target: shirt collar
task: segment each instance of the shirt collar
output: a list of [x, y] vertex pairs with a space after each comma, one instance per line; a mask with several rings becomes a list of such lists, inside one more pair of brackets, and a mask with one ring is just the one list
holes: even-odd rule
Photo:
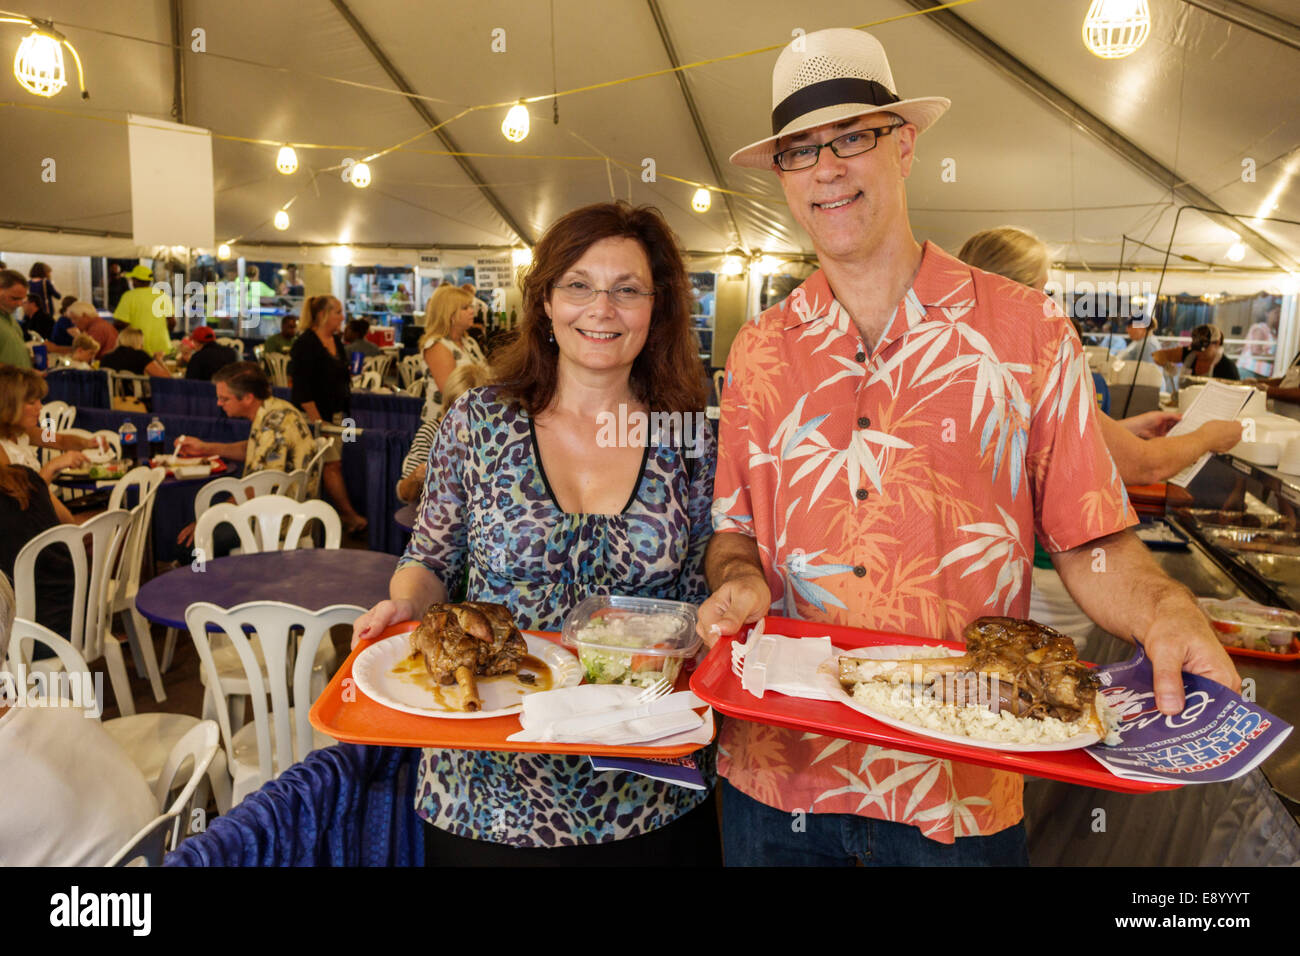
[[[898, 306], [912, 305], [920, 315], [932, 308], [967, 309], [976, 303], [971, 268], [930, 241], [923, 243], [921, 264], [911, 286], [904, 295]], [[809, 322], [823, 320], [834, 314], [843, 314], [843, 309], [838, 305], [823, 270], [818, 269], [785, 300], [783, 329], [791, 330]], [[891, 328], [881, 340], [893, 337]]]

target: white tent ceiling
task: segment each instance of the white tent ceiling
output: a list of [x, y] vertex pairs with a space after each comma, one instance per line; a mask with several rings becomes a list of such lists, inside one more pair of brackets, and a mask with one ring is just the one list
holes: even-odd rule
[[[811, 252], [771, 175], [729, 166], [725, 156], [767, 130], [774, 51], [713, 63], [683, 72], [708, 142], [701, 142], [677, 76], [669, 74], [562, 96], [555, 126], [550, 101], [531, 104], [532, 132], [520, 145], [506, 142], [499, 129], [504, 109], [474, 111], [444, 127], [484, 185], [478, 185], [433, 133], [373, 162], [374, 185], [358, 191], [334, 172], [310, 173], [412, 138], [429, 127], [344, 15], [350, 15], [440, 121], [468, 107], [547, 93], [554, 87], [566, 91], [674, 66], [656, 24], [656, 11], [681, 64], [786, 42], [794, 30], [854, 25], [916, 11], [909, 0], [819, 0], [797, 5], [769, 0], [605, 0], [488, 0], [420, 5], [382, 0], [282, 2], [180, 0], [186, 122], [226, 136], [348, 147], [299, 150], [300, 170], [288, 178], [274, 171], [275, 147], [214, 138], [217, 237], [253, 242], [384, 244], [416, 248], [532, 243], [559, 213], [613, 195], [661, 207], [688, 249], [718, 252], [734, 245], [767, 252]], [[1286, 21], [1290, 45], [1202, 10], [1215, 6], [1251, 12], [1242, 2], [1151, 0], [1154, 25], [1146, 45], [1127, 60], [1102, 61], [1083, 49], [1079, 31], [1089, 0], [976, 0], [949, 12], [1016, 59], [1180, 182], [1234, 213], [1300, 218], [1300, 60], [1295, 0], [1250, 0], [1250, 7]], [[1023, 224], [1048, 240], [1061, 261], [1097, 266], [1118, 262], [1124, 235], [1163, 248], [1184, 197], [1066, 117], [1069, 104], [1051, 104], [927, 14], [872, 28], [886, 47], [902, 95], [948, 95], [954, 107], [921, 141], [908, 192], [915, 233], [954, 250], [977, 229], [1007, 223]], [[48, 101], [32, 97], [7, 72], [0, 81], [6, 123], [0, 229], [23, 225], [130, 235], [126, 113], [172, 118], [171, 2], [167, 0], [35, 0], [27, 15], [52, 18], [80, 51], [92, 99], [81, 101], [73, 88]], [[1178, 228], [1175, 251], [1220, 264], [1234, 235], [1222, 222], [1186, 212]], [[83, 251], [94, 237], [0, 230], [0, 249]], [[1300, 264], [1300, 227], [1249, 222], [1288, 268]], [[713, 151], [726, 187], [751, 195], [715, 198], [705, 215], [690, 211], [692, 187], [666, 177], [717, 184], [708, 151]], [[269, 223], [274, 211], [295, 194], [291, 229], [280, 234]], [[1160, 254], [1126, 244], [1125, 263], [1158, 263]], [[0, 26], [0, 50], [13, 49], [23, 30]], [[639, 172], [644, 158], [654, 158], [659, 181], [642, 183]], [[57, 183], [39, 179], [44, 157], [57, 159]], [[205, 30], [206, 53], [187, 49], [195, 28]], [[1242, 266], [1275, 267], [1253, 247]], [[505, 29], [506, 53], [492, 52], [493, 29]], [[1255, 160], [1256, 182], [1241, 181], [1245, 158]], [[944, 160], [957, 179], [944, 181]]]

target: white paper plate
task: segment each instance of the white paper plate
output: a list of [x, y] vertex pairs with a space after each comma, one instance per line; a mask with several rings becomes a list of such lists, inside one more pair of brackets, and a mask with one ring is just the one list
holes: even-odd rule
[[[467, 712], [454, 708], [458, 688], [454, 686], [440, 690], [448, 699], [444, 702], [431, 690], [412, 678], [393, 673], [393, 669], [410, 655], [409, 634], [400, 634], [379, 641], [362, 651], [353, 663], [353, 676], [359, 689], [377, 703], [410, 714], [448, 719], [484, 719], [519, 713], [522, 709], [522, 697], [540, 690], [520, 683], [509, 677], [478, 679], [478, 693], [485, 706], [477, 712]], [[528, 654], [541, 660], [551, 668], [552, 689], [577, 685], [582, 677], [582, 668], [574, 654], [550, 641], [524, 633]]]
[[[871, 646], [848, 651], [837, 649], [830, 662], [834, 669], [833, 673], [822, 672], [828, 691], [833, 694], [833, 699], [886, 725], [928, 738], [979, 748], [1009, 752], [1032, 753], [1064, 751], [1085, 748], [1100, 741], [1100, 736], [1094, 732], [1082, 733], [1067, 741], [1035, 744], [1009, 743], [947, 733], [902, 720], [859, 703], [843, 688], [838, 679], [838, 657], [845, 654], [870, 659], [897, 659], [910, 657], [918, 648], [913, 645], [896, 646]], [[960, 656], [959, 652], [948, 648], [949, 656]]]

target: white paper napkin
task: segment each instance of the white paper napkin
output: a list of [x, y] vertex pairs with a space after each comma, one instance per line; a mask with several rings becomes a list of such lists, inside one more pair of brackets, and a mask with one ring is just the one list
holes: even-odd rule
[[[507, 737], [511, 741], [544, 742], [548, 741], [583, 742], [611, 745], [633, 744], [653, 740], [656, 746], [675, 746], [687, 743], [707, 744], [712, 738], [714, 726], [712, 708], [707, 709], [697, 726], [666, 737], [661, 735], [648, 737], [629, 734], [626, 725], [611, 724], [584, 732], [580, 737], [557, 737], [551, 730], [559, 721], [615, 708], [625, 708], [630, 716], [640, 704], [634, 702], [644, 688], [627, 685], [584, 684], [528, 695], [523, 699], [520, 717], [522, 730]], [[610, 713], [611, 722], [617, 715]]]
[[[829, 700], [834, 699], [827, 687], [825, 679], [819, 673], [819, 666], [837, 652], [828, 637], [812, 637], [796, 638], [767, 634], [762, 637], [757, 648], [751, 648], [743, 660], [746, 671], [760, 661], [765, 662], [766, 670], [764, 678], [757, 686], [762, 686], [766, 692], [777, 692], [790, 696], [816, 700]], [[770, 650], [764, 648], [765, 643], [770, 645]]]

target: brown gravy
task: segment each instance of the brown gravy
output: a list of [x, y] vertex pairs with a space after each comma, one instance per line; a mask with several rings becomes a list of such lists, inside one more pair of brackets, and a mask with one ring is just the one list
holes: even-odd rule
[[[440, 710], [464, 711], [463, 691], [458, 684], [441, 685], [428, 673], [421, 656], [416, 652], [402, 658], [391, 670], [392, 675], [429, 693]], [[518, 673], [476, 678], [476, 683], [480, 689], [480, 697], [486, 685], [504, 684], [506, 693], [515, 695], [520, 698], [531, 693], [550, 690], [555, 682], [549, 665], [533, 655], [525, 655]], [[533, 683], [529, 684], [519, 679], [519, 674], [533, 675]]]

